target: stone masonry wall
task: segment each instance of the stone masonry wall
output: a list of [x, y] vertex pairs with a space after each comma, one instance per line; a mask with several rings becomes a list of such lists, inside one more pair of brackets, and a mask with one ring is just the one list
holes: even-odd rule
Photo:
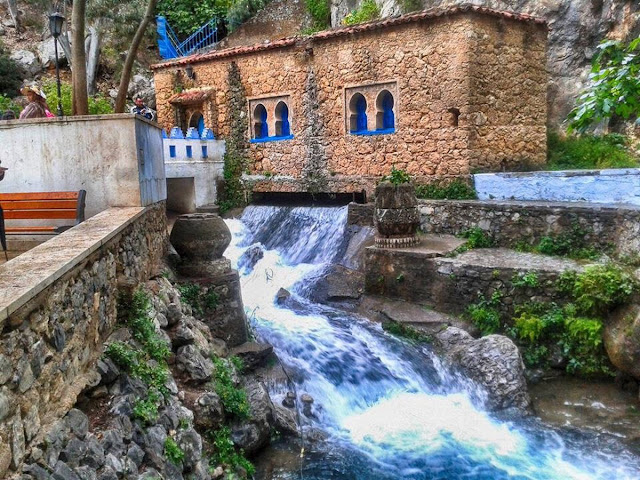
[[[154, 266], [164, 254], [166, 245], [166, 221], [164, 201], [149, 207], [119, 234], [108, 240], [84, 260], [72, 265], [69, 271], [7, 318], [0, 336], [0, 477], [4, 478], [8, 471], [16, 471], [20, 466], [31, 444], [37, 441], [52, 423], [63, 416], [74, 404], [79, 393], [94, 380], [89, 373], [91, 365], [101, 356], [101, 347], [116, 321], [116, 305], [119, 283], [138, 283], [148, 279]], [[73, 230], [65, 234], [73, 242]]]
[[585, 239], [587, 244], [622, 255], [635, 254], [640, 248], [640, 207], [599, 206], [591, 204], [519, 202], [421, 200], [419, 207], [421, 218], [421, 230], [426, 233], [458, 235], [470, 228], [478, 227], [488, 232], [499, 246], [513, 247], [518, 241], [525, 241], [532, 245], [538, 243], [543, 236], [553, 236], [568, 232], [576, 225], [585, 232]]
[[[250, 144], [250, 171], [255, 174], [268, 173], [270, 178], [254, 186], [257, 191], [282, 191], [307, 190], [307, 184], [295, 181], [310, 177], [323, 179], [324, 191], [356, 192], [373, 190], [377, 178], [390, 172], [392, 165], [418, 177], [465, 175], [478, 168], [497, 170], [514, 159], [536, 164], [543, 160], [545, 153], [545, 97], [543, 73], [546, 27], [536, 23], [467, 12], [331, 36], [324, 32], [305, 39], [287, 40], [272, 48], [248, 47], [228, 51], [220, 50], [191, 63], [196, 75], [193, 87], [214, 88], [213, 108], [205, 108], [205, 125], [218, 125], [217, 136], [224, 138], [230, 134], [227, 122], [230, 97], [226, 80], [229, 62], [236, 62], [247, 97], [288, 95], [292, 139]], [[346, 94], [377, 83], [397, 84], [397, 95], [394, 99], [395, 133], [376, 135], [353, 135], [346, 131], [349, 99]], [[166, 128], [173, 126], [174, 112], [168, 100], [175, 92], [178, 73], [187, 59], [154, 67], [159, 122]], [[369, 100], [367, 107], [369, 130], [375, 129], [376, 103]], [[307, 98], [317, 98], [317, 109], [306, 106]], [[498, 53], [491, 50], [495, 38], [502, 44]], [[480, 66], [488, 57], [492, 60], [486, 68]], [[496, 83], [497, 77], [513, 79]], [[501, 89], [516, 89], [506, 94]], [[246, 106], [246, 115], [253, 115]], [[519, 62], [527, 60], [523, 68]]]

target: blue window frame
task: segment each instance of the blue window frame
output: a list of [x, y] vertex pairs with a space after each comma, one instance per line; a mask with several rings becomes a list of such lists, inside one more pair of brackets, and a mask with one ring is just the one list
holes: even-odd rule
[[350, 132], [354, 134], [360, 134], [368, 131], [367, 118], [367, 103], [365, 97], [359, 93], [355, 93], [351, 98], [349, 105], [350, 109]]
[[186, 154], [187, 158], [192, 158], [192, 146], [188, 145], [186, 147]]
[[177, 157], [176, 156], [176, 146], [174, 145], [170, 145], [169, 148], [170, 157], [173, 158]]
[[262, 104], [258, 104], [254, 110], [254, 139], [263, 139], [269, 137], [268, 133], [267, 114], [266, 108]]
[[289, 114], [288, 107], [285, 103], [281, 101], [276, 105], [275, 114], [276, 121], [275, 128], [276, 132], [276, 137], [287, 137], [290, 135], [290, 131]]

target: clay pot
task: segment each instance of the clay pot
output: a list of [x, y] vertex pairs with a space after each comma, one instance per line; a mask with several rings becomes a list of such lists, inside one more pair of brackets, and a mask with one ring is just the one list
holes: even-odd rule
[[384, 238], [407, 239], [407, 241], [399, 241], [399, 245], [406, 246], [417, 243], [416, 233], [420, 223], [420, 217], [413, 185], [408, 183], [397, 185], [387, 182], [382, 182], [376, 188], [376, 196], [374, 220], [379, 237]]
[[232, 237], [229, 229], [224, 221], [219, 215], [210, 213], [197, 213], [178, 216], [170, 236], [170, 242], [181, 257], [193, 261], [209, 261], [220, 259], [231, 241]]

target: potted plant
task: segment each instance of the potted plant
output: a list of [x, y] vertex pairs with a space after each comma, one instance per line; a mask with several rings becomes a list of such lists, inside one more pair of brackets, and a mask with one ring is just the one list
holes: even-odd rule
[[377, 247], [396, 248], [415, 246], [420, 242], [416, 233], [420, 223], [420, 219], [414, 186], [408, 173], [393, 166], [390, 175], [383, 178], [376, 188], [375, 194], [376, 198], [375, 205], [374, 220], [377, 230], [375, 242]]

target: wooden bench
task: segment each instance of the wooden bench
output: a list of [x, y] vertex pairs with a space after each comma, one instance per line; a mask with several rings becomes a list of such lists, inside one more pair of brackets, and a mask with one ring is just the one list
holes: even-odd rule
[[45, 235], [58, 234], [84, 221], [85, 217], [85, 206], [86, 190], [71, 192], [35, 192], [13, 193], [0, 193], [0, 206], [4, 211], [4, 220], [72, 220], [72, 224], [64, 225], [6, 226], [5, 230], [7, 235], [36, 235], [40, 234]]

